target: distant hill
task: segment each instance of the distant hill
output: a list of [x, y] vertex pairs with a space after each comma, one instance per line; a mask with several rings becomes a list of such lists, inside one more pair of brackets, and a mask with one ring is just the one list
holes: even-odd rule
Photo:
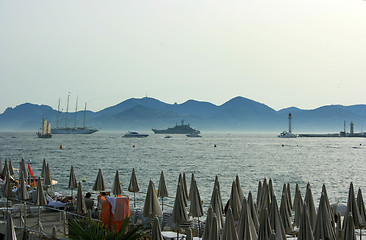
[[[355, 125], [355, 131], [361, 131], [362, 126], [366, 126], [366, 105], [355, 105], [351, 106], [333, 105], [323, 106], [316, 109], [308, 110], [291, 107], [277, 111], [264, 104], [253, 100], [238, 96], [221, 105], [215, 105], [211, 103], [193, 100], [189, 100], [181, 104], [169, 104], [153, 98], [132, 98], [97, 112], [86, 111], [86, 125], [104, 130], [118, 131], [137, 130], [149, 131], [153, 128], [164, 129], [175, 125], [183, 120], [201, 131], [217, 131], [280, 132], [288, 128], [288, 114], [293, 113], [293, 131], [298, 133], [311, 132], [338, 132], [343, 130], [343, 122], [347, 121], [347, 127], [352, 120]], [[0, 131], [37, 131], [40, 127], [42, 118], [47, 118], [53, 126], [66, 126], [66, 113], [60, 113], [57, 123], [57, 111], [46, 105], [40, 105], [25, 103], [12, 108], [7, 108], [0, 116]], [[82, 126], [84, 117], [84, 111], [77, 111], [76, 116], [76, 126]], [[67, 114], [68, 126], [74, 127], [75, 123], [75, 112]]]

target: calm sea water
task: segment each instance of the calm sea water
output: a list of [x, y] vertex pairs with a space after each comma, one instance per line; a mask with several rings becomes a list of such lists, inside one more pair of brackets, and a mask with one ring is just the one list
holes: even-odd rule
[[[38, 139], [35, 133], [0, 133], [0, 157], [12, 159], [13, 166], [17, 167], [22, 156], [25, 160], [31, 159], [31, 167], [37, 177], [40, 173], [44, 157], [50, 165], [52, 179], [57, 180], [56, 190], [66, 194], [71, 192], [67, 189], [70, 166], [73, 164], [77, 180], [81, 181], [84, 176], [87, 182], [82, 183], [84, 192], [91, 191], [99, 169], [101, 167], [108, 189], [112, 187], [115, 172], [118, 168], [125, 193], [132, 198], [133, 194], [127, 192], [131, 171], [135, 168], [141, 191], [146, 192], [150, 178], [158, 188], [160, 171], [164, 171], [169, 194], [173, 198], [166, 200], [169, 204], [173, 205], [179, 173], [186, 172], [188, 188], [190, 184], [191, 173], [194, 173], [205, 208], [209, 202], [215, 177], [218, 174], [224, 203], [229, 199], [231, 184], [237, 174], [240, 178], [240, 183], [246, 196], [250, 190], [256, 196], [258, 181], [271, 178], [279, 201], [283, 183], [290, 183], [293, 197], [295, 185], [297, 182], [304, 197], [307, 182], [311, 184], [315, 202], [319, 201], [322, 183], [325, 183], [331, 203], [339, 201], [346, 203], [349, 185], [352, 180], [356, 191], [359, 187], [365, 194], [366, 188], [365, 160], [366, 156], [366, 138], [312, 138], [280, 139], [274, 134], [204, 133], [202, 138], [188, 138], [184, 135], [175, 135], [170, 139], [163, 138], [166, 135], [154, 135], [141, 139], [122, 139], [123, 132], [98, 132], [91, 135], [55, 135], [50, 139]], [[138, 200], [143, 201], [145, 197], [143, 193], [135, 195]], [[139, 206], [143, 206], [140, 201]], [[62, 145], [63, 149], [58, 148]]]

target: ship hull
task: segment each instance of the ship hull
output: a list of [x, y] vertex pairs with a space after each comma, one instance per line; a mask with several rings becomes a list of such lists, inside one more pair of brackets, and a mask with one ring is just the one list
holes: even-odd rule
[[152, 129], [152, 131], [156, 134], [192, 134], [196, 133], [198, 134], [201, 132], [197, 130], [190, 131], [182, 130], [172, 130], [166, 129], [168, 130], [162, 130]]
[[37, 133], [38, 138], [50, 138], [53, 136], [50, 134], [46, 134], [44, 135], [40, 133]]
[[51, 132], [53, 134], [90, 134], [94, 133], [98, 131], [97, 129], [83, 128], [55, 128], [57, 129], [52, 129]]

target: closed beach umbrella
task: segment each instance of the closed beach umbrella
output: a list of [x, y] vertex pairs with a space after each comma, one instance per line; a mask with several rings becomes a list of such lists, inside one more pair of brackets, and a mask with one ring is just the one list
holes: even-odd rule
[[217, 223], [217, 219], [215, 214], [213, 212], [212, 223], [211, 221], [210, 232], [209, 239], [212, 240], [220, 240], [220, 230]]
[[286, 239], [285, 229], [284, 229], [283, 225], [278, 208], [276, 197], [273, 194], [272, 198], [269, 213], [269, 220], [271, 225], [271, 229], [276, 233], [277, 239]]
[[357, 203], [360, 214], [361, 219], [364, 224], [364, 228], [365, 227], [366, 221], [366, 212], [364, 203], [361, 189], [359, 188], [357, 196]]
[[24, 159], [22, 157], [20, 164], [19, 174], [19, 178], [20, 178], [22, 173], [24, 174], [24, 178], [27, 179], [28, 175], [28, 169], [26, 167]]
[[28, 199], [29, 197], [29, 196], [26, 186], [24, 178], [24, 174], [23, 171], [20, 179], [20, 186], [18, 190], [19, 194], [19, 199], [24, 201]]
[[217, 188], [217, 193], [215, 193], [219, 196], [216, 198], [220, 201], [217, 203], [221, 204], [219, 206], [221, 210], [222, 213], [223, 211], [223, 206], [221, 194], [220, 184], [218, 178], [217, 174], [215, 177], [215, 180], [213, 192], [211, 198], [211, 202], [210, 202], [213, 207], [214, 205], [214, 200], [213, 200], [215, 188]]
[[304, 197], [304, 202], [308, 208], [309, 217], [312, 227], [312, 229], [314, 229], [316, 220], [316, 211], [313, 199], [311, 188], [309, 183], [308, 183], [306, 188], [305, 199]]
[[78, 187], [77, 184], [76, 177], [75, 177], [73, 165], [71, 165], [69, 177], [69, 180], [68, 189], [71, 189], [71, 195], [73, 203], [74, 204], [73, 194], [73, 190], [77, 188]]
[[10, 212], [8, 212], [7, 215], [6, 229], [5, 238], [7, 240], [17, 240], [17, 238], [15, 230], [12, 216]]
[[345, 216], [344, 231], [344, 235], [343, 239], [348, 240], [356, 240], [355, 228], [352, 213], [350, 212]]
[[261, 190], [260, 198], [260, 205], [257, 206], [259, 210], [260, 215], [262, 211], [263, 211], [266, 207], [268, 211], [271, 201], [269, 190], [269, 186], [268, 185], [266, 179], [264, 179]]
[[223, 235], [222, 240], [238, 240], [237, 232], [235, 226], [234, 220], [231, 208], [229, 205], [227, 212], [227, 214], [225, 222], [223, 229]]
[[324, 194], [325, 200], [325, 202], [327, 209], [328, 210], [331, 223], [333, 223], [332, 227], [333, 227], [334, 231], [335, 229], [335, 225], [334, 227], [335, 222], [334, 215], [335, 213], [330, 205], [330, 204], [326, 188], [325, 184], [323, 184], [322, 187], [322, 194]]
[[299, 229], [298, 240], [314, 240], [313, 234], [312, 227], [309, 216], [308, 212], [308, 208], [306, 207], [306, 203], [304, 203], [302, 209], [302, 215], [300, 220]]
[[10, 179], [10, 175], [9, 171], [7, 171], [5, 177], [5, 184], [3, 186], [3, 196], [7, 197], [8, 198], [13, 198], [14, 196], [12, 189], [11, 181]]
[[112, 192], [115, 196], [123, 194], [122, 193], [122, 187], [119, 177], [119, 173], [117, 169], [116, 172], [114, 180], [112, 187]]
[[98, 174], [96, 180], [92, 189], [95, 191], [105, 191], [105, 187], [106, 188], [104, 179], [101, 169], [99, 169]]
[[262, 182], [260, 181], [258, 182], [257, 193], [256, 205], [257, 207], [261, 206], [261, 202], [262, 188]]
[[249, 191], [248, 196], [248, 205], [250, 210], [254, 225], [256, 229], [256, 232], [260, 231], [259, 230], [259, 219], [257, 210], [254, 203], [251, 191]]
[[[193, 189], [190, 191], [190, 215], [193, 217], [197, 217], [198, 219], [198, 224], [199, 222], [199, 217], [203, 216], [203, 210], [201, 198], [199, 192], [196, 181], [193, 179], [192, 183], [191, 181], [191, 187], [189, 188]], [[198, 225], [199, 229], [199, 233], [200, 231], [200, 224]]]
[[[19, 194], [19, 199], [24, 201], [24, 224], [26, 228], [26, 215], [27, 217], [26, 210], [26, 200], [29, 199], [29, 195], [27, 190], [24, 178], [24, 174], [23, 171], [19, 171], [21, 172], [20, 182], [20, 186], [18, 190]], [[20, 214], [22, 214], [22, 211], [20, 211]]]
[[186, 174], [184, 173], [183, 172], [182, 178], [183, 184], [182, 186], [184, 191], [184, 195], [186, 199], [187, 202], [189, 199], [187, 184], [186, 178]]
[[40, 176], [37, 182], [36, 197], [36, 199], [34, 203], [37, 207], [38, 205], [38, 223], [37, 223], [39, 227], [39, 231], [43, 230], [42, 223], [41, 225], [40, 218], [40, 206], [44, 206], [47, 205], [47, 202], [43, 188], [43, 185], [41, 181], [41, 180]]
[[128, 190], [129, 192], [133, 192], [134, 194], [134, 207], [136, 207], [135, 198], [135, 193], [138, 192], [139, 192], [140, 188], [139, 190], [139, 186], [137, 180], [137, 179], [134, 168], [133, 167]]
[[192, 183], [191, 183], [193, 187], [192, 188], [191, 186], [192, 190], [190, 197], [190, 203], [191, 201], [190, 208], [190, 215], [193, 217], [199, 217], [203, 216], [203, 211], [201, 199], [197, 185], [196, 181], [194, 179]]
[[163, 200], [164, 202], [164, 197], [168, 197], [168, 192], [165, 179], [164, 174], [163, 170], [162, 172], [161, 170], [160, 181], [159, 179], [158, 193], [158, 197], [161, 197], [162, 199], [162, 211], [163, 209], [163, 204], [164, 206]]
[[179, 235], [179, 225], [188, 222], [189, 219], [185, 207], [186, 209], [186, 206], [183, 199], [183, 190], [182, 186], [178, 183], [176, 195], [172, 212], [173, 223], [176, 225], [177, 229], [177, 235]]
[[8, 168], [8, 164], [7, 159], [5, 159], [4, 164], [4, 166], [2, 170], [2, 175], [5, 176], [6, 176], [7, 172], [9, 171]]
[[49, 186], [51, 186], [52, 180], [51, 181], [51, 176], [49, 166], [49, 165], [47, 162], [45, 173], [44, 181], [44, 185]]
[[361, 219], [359, 210], [357, 205], [355, 196], [354, 191], [353, 183], [351, 182], [350, 184], [348, 198], [347, 204], [347, 208], [346, 213], [347, 213], [351, 212], [353, 217], [355, 228], [359, 229], [359, 228], [363, 227], [363, 224]]
[[46, 173], [46, 161], [44, 158], [43, 161], [41, 172], [41, 177], [44, 178]]
[[244, 197], [244, 196], [241, 186], [240, 182], [239, 177], [237, 174], [235, 180], [238, 192], [240, 203], [243, 201]]
[[191, 178], [191, 182], [189, 191], [188, 198], [190, 200], [193, 189], [193, 181], [195, 181], [194, 173], [192, 173]]
[[269, 192], [269, 198], [271, 201], [273, 195], [274, 197], [275, 195], [274, 190], [273, 183], [272, 179], [270, 177], [268, 186]]
[[218, 223], [218, 227], [221, 229], [223, 227], [224, 223], [224, 217], [221, 211], [220, 210], [218, 205], [217, 205], [213, 208], [213, 212], [217, 215], [216, 216]]
[[78, 187], [74, 171], [73, 165], [71, 165], [69, 177], [68, 189], [71, 189], [72, 190], [77, 188]]
[[152, 229], [152, 238], [150, 239], [155, 240], [164, 240], [163, 235], [162, 237], [161, 230], [159, 220], [157, 217], [154, 217], [154, 219]]
[[47, 205], [47, 202], [43, 188], [43, 185], [40, 178], [39, 178], [37, 182], [36, 196], [35, 205], [39, 206], [43, 206]]
[[238, 235], [238, 239], [241, 240], [255, 240], [257, 239], [257, 235], [256, 230], [254, 225], [249, 207], [247, 203], [247, 200], [244, 198], [242, 202], [242, 207], [240, 217], [237, 228]]
[[9, 167], [8, 171], [9, 170], [10, 177], [11, 176], [15, 175], [14, 174], [14, 169], [13, 168], [11, 159], [10, 158], [8, 164], [9, 164], [8, 168]]
[[211, 204], [212, 208], [213, 211], [216, 215], [220, 229], [223, 225], [223, 209], [221, 208], [222, 204], [222, 202], [219, 195], [219, 191], [217, 186], [215, 184], [214, 189], [214, 190], [212, 194], [210, 206]]
[[150, 179], [149, 185], [147, 191], [144, 207], [143, 212], [143, 214], [145, 217], [152, 218], [156, 216], [161, 216], [162, 214], [158, 200], [153, 182]]
[[7, 198], [6, 211], [8, 211], [8, 207], [9, 203], [8, 205], [9, 198], [13, 198], [14, 196], [12, 189], [10, 177], [9, 172], [8, 170], [6, 173], [5, 182], [5, 184], [3, 186], [3, 196], [5, 196]]
[[237, 186], [235, 181], [233, 181], [231, 191], [229, 203], [230, 207], [231, 206], [233, 214], [234, 220], [239, 220], [240, 216], [241, 206], [239, 195], [237, 190]]
[[267, 208], [265, 208], [261, 213], [259, 220], [260, 224], [260, 228], [258, 234], [258, 240], [268, 240], [270, 237], [272, 233], [272, 229], [269, 221], [268, 212]]
[[187, 200], [188, 202], [187, 189], [185, 188], [186, 184], [184, 183], [184, 179], [182, 174], [180, 172], [178, 180], [178, 184], [182, 189], [181, 194], [182, 192], [182, 197], [185, 207], [189, 206], [188, 205]]
[[210, 203], [213, 208], [216, 209], [216, 205], [217, 205], [217, 209], [222, 213], [219, 215], [223, 215], [223, 211], [221, 195], [220, 190], [219, 182], [216, 183], [216, 180], [214, 186], [213, 191], [211, 197]]
[[214, 214], [212, 208], [212, 206], [209, 206], [206, 217], [205, 225], [204, 230], [202, 237], [202, 240], [209, 240], [212, 220], [212, 218]]
[[79, 182], [78, 186], [77, 197], [76, 208], [77, 214], [84, 215], [87, 211], [86, 205], [83, 193], [82, 192], [82, 186], [80, 182]]
[[325, 196], [322, 192], [321, 197], [319, 204], [318, 212], [315, 227], [313, 232], [314, 238], [315, 240], [326, 239], [335, 240], [335, 232], [331, 224], [329, 213], [328, 209], [327, 209]]
[[302, 217], [303, 200], [301, 194], [301, 190], [300, 192], [298, 184], [296, 184], [294, 200], [293, 204], [294, 216], [294, 225], [298, 227], [300, 226], [300, 221]]
[[281, 196], [281, 206], [282, 204], [282, 195], [285, 195], [286, 202], [285, 202], [284, 206], [286, 206], [290, 217], [291, 219], [292, 213], [292, 204], [290, 198], [291, 198], [289, 194], [289, 192], [287, 188], [287, 185], [285, 184], [283, 184], [283, 188]]
[[291, 211], [288, 205], [289, 204], [288, 202], [287, 193], [283, 193], [282, 195], [280, 209], [280, 214], [283, 225], [284, 228], [286, 233], [290, 233], [292, 230], [292, 223], [290, 211]]
[[184, 203], [183, 196], [183, 188], [178, 183], [177, 190], [172, 213], [173, 223], [177, 225], [178, 227], [178, 225], [186, 223], [188, 220], [188, 216], [185, 207], [186, 207]]
[[292, 197], [291, 192], [290, 183], [287, 183], [287, 196], [289, 201], [289, 205], [291, 210], [293, 209], [292, 201]]

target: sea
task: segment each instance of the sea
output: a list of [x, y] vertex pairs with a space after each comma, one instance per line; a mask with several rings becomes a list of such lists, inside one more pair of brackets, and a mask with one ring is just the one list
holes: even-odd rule
[[272, 179], [278, 202], [280, 198], [283, 184], [290, 184], [292, 196], [294, 196], [295, 185], [298, 184], [304, 198], [306, 186], [310, 182], [315, 204], [319, 202], [322, 185], [326, 186], [330, 203], [347, 203], [347, 199], [350, 183], [353, 182], [356, 195], [359, 188], [366, 193], [366, 138], [306, 138], [286, 139], [278, 138], [276, 133], [203, 133], [201, 138], [189, 138], [184, 135], [172, 135], [172, 139], [162, 135], [150, 133], [148, 137], [135, 139], [131, 138], [122, 138], [123, 132], [99, 132], [89, 135], [54, 135], [49, 139], [38, 139], [35, 133], [26, 132], [0, 133], [0, 156], [4, 165], [4, 158], [12, 159], [13, 168], [19, 167], [18, 163], [23, 157], [30, 166], [36, 177], [40, 175], [43, 159], [50, 165], [51, 177], [59, 183], [54, 186], [54, 190], [64, 195], [70, 195], [70, 190], [67, 188], [71, 165], [73, 165], [77, 181], [82, 183], [84, 193], [91, 192], [94, 198], [98, 194], [92, 190], [99, 169], [101, 169], [107, 186], [107, 191], [111, 189], [116, 171], [118, 169], [124, 192], [133, 201], [133, 193], [127, 192], [132, 170], [134, 167], [140, 188], [140, 192], [135, 196], [137, 206], [142, 208], [144, 203], [149, 180], [153, 181], [157, 189], [161, 172], [163, 170], [170, 197], [164, 199], [165, 204], [173, 206], [178, 180], [179, 173], [185, 173], [189, 190], [191, 175], [194, 174], [205, 211], [209, 204], [216, 175], [219, 180], [224, 204], [229, 199], [232, 184], [237, 174], [245, 196], [251, 191], [255, 199], [259, 181]]

